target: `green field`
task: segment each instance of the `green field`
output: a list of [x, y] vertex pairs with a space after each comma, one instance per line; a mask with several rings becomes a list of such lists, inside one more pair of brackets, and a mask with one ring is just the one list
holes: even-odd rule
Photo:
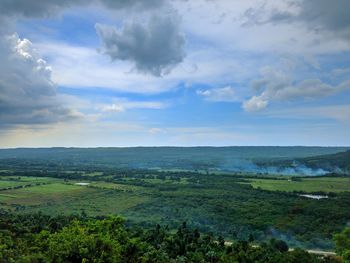
[[255, 188], [260, 188], [265, 190], [276, 191], [287, 191], [285, 192], [300, 191], [309, 193], [316, 192], [345, 192], [350, 191], [350, 178], [340, 177], [315, 177], [311, 178], [300, 178], [299, 180], [285, 179], [280, 179], [276, 180], [272, 179], [249, 179], [251, 185]]
[[27, 177], [17, 181], [1, 179], [0, 186], [14, 187], [17, 186], [28, 185], [28, 183], [45, 182], [45, 184], [28, 186], [15, 189], [4, 190], [0, 191], [0, 201], [1, 207], [11, 210], [30, 212], [37, 211], [41, 211], [50, 214], [60, 214], [81, 213], [83, 210], [91, 215], [96, 215], [119, 214], [143, 202], [147, 202], [147, 197], [143, 196], [143, 192], [140, 187], [129, 185], [125, 185], [100, 181], [96, 182], [92, 181], [89, 186], [76, 185], [77, 181], [73, 180], [68, 182], [54, 178]]
[[36, 205], [44, 203], [53, 202], [66, 199], [68, 196], [77, 195], [84, 191], [82, 187], [60, 183], [53, 182], [48, 184], [42, 185], [36, 185], [17, 189], [13, 189], [0, 192], [0, 202], [9, 205]]
[[86, 180], [81, 181], [79, 180], [70, 180], [67, 184], [75, 185], [82, 182], [84, 183], [86, 182], [90, 184], [87, 186], [81, 186], [77, 185], [80, 187], [99, 188], [102, 189], [110, 189], [124, 191], [141, 191], [141, 188], [137, 186], [131, 185], [120, 184], [111, 182], [99, 181], [89, 181], [88, 179]]
[[143, 179], [144, 182], [147, 182], [153, 184], [187, 184], [187, 179], [185, 178], [181, 178], [180, 180], [176, 181], [172, 180], [168, 178], [167, 178], [163, 180], [161, 179]]
[[31, 187], [40, 185], [45, 184], [57, 182], [58, 180], [54, 178], [38, 177], [9, 177], [3, 176], [5, 177], [0, 177], [0, 193], [1, 195], [1, 191], [5, 191], [10, 189], [22, 187]]

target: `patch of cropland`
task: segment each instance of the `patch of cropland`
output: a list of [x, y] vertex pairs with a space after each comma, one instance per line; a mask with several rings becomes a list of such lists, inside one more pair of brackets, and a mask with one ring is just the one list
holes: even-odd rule
[[[185, 221], [191, 227], [196, 228], [205, 233], [215, 233], [229, 240], [246, 240], [251, 237], [260, 242], [275, 238], [282, 239], [292, 247], [301, 247], [325, 249], [333, 249], [332, 236], [343, 229], [349, 223], [350, 213], [350, 182], [348, 177], [315, 177], [311, 178], [255, 175], [242, 173], [217, 173], [194, 171], [170, 171], [151, 169], [139, 169], [117, 168], [106, 166], [83, 165], [41, 160], [18, 159], [14, 158], [0, 163], [0, 208], [13, 213], [23, 214], [40, 212], [50, 215], [86, 214], [90, 216], [122, 215], [128, 218], [127, 224], [141, 227], [145, 229], [150, 228], [157, 224], [165, 225], [174, 230]], [[302, 194], [325, 195], [329, 198], [319, 199], [307, 198]]]
[[346, 192], [350, 191], [350, 177], [335, 177], [322, 176], [318, 177], [307, 177], [277, 178], [278, 179], [270, 178], [260, 178], [248, 179], [244, 182], [249, 184], [256, 188], [273, 191], [299, 192], [304, 193], [319, 193], [324, 194], [340, 192]]

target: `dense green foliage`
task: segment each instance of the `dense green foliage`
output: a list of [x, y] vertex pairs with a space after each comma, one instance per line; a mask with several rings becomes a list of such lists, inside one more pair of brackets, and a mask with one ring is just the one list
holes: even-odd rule
[[232, 244], [225, 244], [224, 239], [210, 235], [203, 235], [196, 229], [189, 229], [185, 222], [174, 232], [170, 232], [167, 227], [157, 226], [150, 230], [146, 230], [138, 228], [127, 228], [120, 217], [108, 217], [100, 219], [88, 218], [84, 215], [73, 217], [51, 217], [40, 214], [15, 215], [2, 212], [0, 219], [0, 262], [95, 262], [204, 262], [243, 262], [247, 263], [254, 262], [301, 262], [305, 263], [328, 262], [341, 262], [335, 257], [318, 257], [299, 249], [289, 252], [285, 242], [273, 239], [268, 243], [263, 243], [258, 246], [252, 244], [253, 238], [248, 241], [238, 241]]
[[335, 243], [336, 247], [336, 251], [343, 257], [345, 263], [349, 263], [350, 261], [350, 228], [348, 227], [347, 227], [340, 233], [335, 235], [334, 238]]

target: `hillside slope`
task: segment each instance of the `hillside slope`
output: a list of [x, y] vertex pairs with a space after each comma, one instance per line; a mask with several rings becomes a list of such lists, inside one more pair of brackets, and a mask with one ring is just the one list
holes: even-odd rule
[[320, 168], [331, 171], [349, 173], [350, 171], [350, 150], [346, 150], [348, 151], [338, 153], [319, 156], [303, 158], [304, 159], [298, 160], [303, 164], [311, 168]]

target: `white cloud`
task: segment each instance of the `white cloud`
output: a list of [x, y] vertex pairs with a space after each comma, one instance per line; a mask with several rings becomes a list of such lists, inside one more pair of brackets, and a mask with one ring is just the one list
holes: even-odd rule
[[160, 134], [167, 133], [166, 129], [158, 128], [151, 128], [150, 130], [149, 128], [149, 133], [154, 134]]
[[125, 99], [114, 99], [115, 102], [111, 104], [106, 104], [99, 106], [99, 109], [103, 112], [111, 112], [109, 113], [116, 112], [124, 112], [125, 110], [134, 109], [163, 109], [169, 106], [168, 105], [168, 104], [163, 102], [151, 101], [129, 101]]
[[234, 88], [233, 88], [229, 86], [225, 86], [227, 87], [210, 89], [202, 90], [197, 90], [196, 93], [201, 96], [205, 98], [206, 100], [216, 102], [231, 102], [238, 101], [238, 98]]
[[346, 68], [338, 68], [331, 71], [332, 77], [350, 76], [350, 67]]
[[318, 79], [307, 79], [300, 82], [295, 85], [289, 85], [280, 89], [276, 90], [274, 94], [270, 94], [274, 99], [281, 100], [290, 100], [300, 98], [305, 99], [309, 99], [320, 98], [325, 97], [340, 91], [337, 87], [333, 87], [324, 83]]
[[243, 109], [246, 111], [250, 112], [259, 111], [267, 107], [268, 103], [268, 101], [263, 99], [263, 98], [255, 96], [253, 96], [248, 100], [243, 102]]
[[329, 119], [334, 120], [343, 124], [350, 125], [350, 105], [341, 105], [334, 105], [318, 106], [302, 107], [285, 109], [271, 110], [267, 110], [261, 114], [275, 118], [292, 119], [296, 119], [317, 120], [318, 122], [321, 120], [325, 120]]
[[243, 108], [247, 111], [257, 111], [266, 108], [270, 101], [290, 101], [299, 99], [299, 100], [323, 98], [341, 92], [350, 90], [350, 80], [343, 81], [336, 85], [327, 84], [318, 79], [307, 79], [297, 82], [288, 74], [271, 68], [264, 68], [262, 71], [263, 78], [252, 81], [252, 87], [255, 92], [259, 92], [259, 95], [255, 95], [243, 103]]
[[101, 111], [104, 112], [121, 112], [125, 111], [125, 108], [121, 105], [112, 104], [110, 105], [106, 105], [101, 108]]
[[[252, 9], [257, 9], [256, 13], [263, 17], [260, 18], [263, 22], [268, 20], [274, 10], [278, 10], [279, 13], [288, 12], [295, 14], [300, 13], [300, 8], [288, 5], [289, 1], [273, 0], [265, 1], [261, 0], [241, 1], [224, 0], [220, 1], [213, 1], [200, 0], [196, 1], [177, 1], [173, 4], [183, 18], [183, 25], [186, 35], [195, 39], [217, 47], [227, 54], [231, 52], [252, 52], [256, 55], [264, 53], [268, 53], [273, 56], [278, 56], [285, 53], [292, 54], [299, 57], [348, 51], [350, 50], [350, 43], [341, 38], [331, 37], [327, 34], [321, 34], [315, 30], [310, 31], [307, 27], [297, 23], [257, 23], [251, 23], [249, 26], [243, 25], [253, 20], [257, 17], [247, 17], [246, 12]], [[217, 20], [223, 14], [227, 14], [220, 20], [220, 24], [213, 23], [213, 20]], [[336, 6], [337, 5], [325, 0], [330, 5]], [[317, 1], [312, 0], [316, 6]]]
[[[77, 46], [73, 46], [60, 42], [41, 42], [35, 43], [35, 47], [46, 57], [52, 66], [52, 79], [60, 85], [77, 88], [92, 88], [101, 87], [123, 92], [148, 94], [164, 92], [173, 89], [180, 83], [208, 83], [217, 86], [221, 86], [234, 80], [241, 82], [254, 75], [250, 64], [246, 65], [247, 68], [242, 67], [242, 63], [238, 58], [227, 55], [223, 56], [220, 52], [206, 48], [197, 50], [188, 55], [180, 66], [173, 69], [171, 73], [160, 78], [151, 75], [139, 74], [130, 71], [130, 66], [123, 63], [111, 63], [108, 57], [99, 55], [95, 49]], [[193, 65], [198, 66], [197, 70], [193, 71]], [[231, 73], [236, 71], [236, 75]]]
[[[350, 2], [347, 0], [337, 0], [335, 3], [327, 0], [291, 0], [285, 1], [288, 5], [288, 9], [280, 10], [276, 9], [272, 10], [267, 22], [278, 23], [290, 23], [292, 22], [305, 24], [310, 30], [315, 31], [319, 34], [324, 34], [329, 35], [332, 37], [337, 37], [344, 38], [348, 40], [350, 39], [350, 18], [348, 12], [350, 8]], [[295, 12], [290, 12], [291, 6]]]

